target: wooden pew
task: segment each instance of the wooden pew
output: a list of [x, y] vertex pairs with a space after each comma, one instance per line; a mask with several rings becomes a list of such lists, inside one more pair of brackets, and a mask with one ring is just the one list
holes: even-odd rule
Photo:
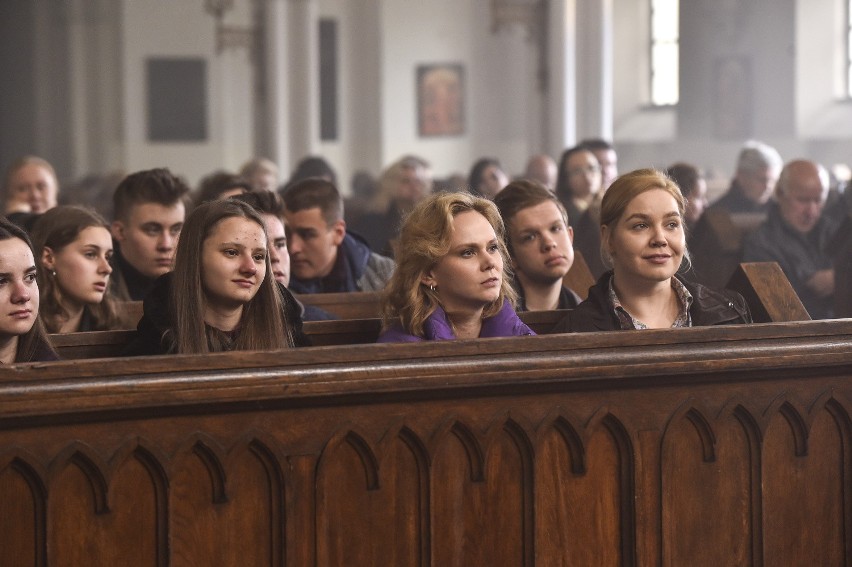
[[[381, 294], [377, 292], [353, 292], [351, 293], [302, 294], [295, 294], [295, 297], [304, 303], [312, 305], [324, 310], [341, 319], [357, 319], [372, 318], [380, 316], [379, 303]], [[118, 308], [126, 313], [129, 320], [138, 322], [143, 314], [142, 301], [128, 301], [121, 304]]]
[[[118, 357], [127, 343], [133, 336], [134, 330], [109, 331], [65, 334], [51, 336], [52, 343], [63, 360], [76, 360], [90, 358]], [[347, 319], [340, 320], [308, 322], [304, 323], [304, 330], [315, 346], [364, 344], [375, 343], [381, 331], [381, 319]], [[529, 312], [519, 314], [521, 319], [538, 334], [545, 334], [569, 312], [557, 310], [555, 311]]]
[[596, 282], [583, 255], [579, 250], [574, 250], [574, 260], [570, 269], [563, 279], [563, 285], [574, 291], [583, 299], [588, 298], [588, 289]]
[[842, 565], [852, 556], [852, 321], [842, 320], [619, 333], [604, 333], [395, 345], [336, 346], [288, 351], [62, 362], [0, 367], [0, 547], [6, 565], [141, 565], [489, 565]]
[[[755, 322], [775, 322], [805, 320], [810, 319], [794, 291], [776, 263], [742, 264], [728, 286], [744, 295], [752, 309]], [[101, 358], [119, 355], [132, 335], [132, 331], [109, 331], [105, 332], [79, 333], [52, 336], [52, 341], [63, 359]], [[377, 319], [350, 319], [346, 320], [310, 322], [305, 323], [305, 332], [316, 346], [374, 343], [381, 329], [381, 321]], [[521, 318], [539, 334], [549, 333], [550, 328], [564, 316], [563, 311], [521, 313]]]
[[736, 270], [728, 283], [727, 287], [740, 293], [746, 300], [751, 310], [754, 322], [769, 322], [802, 321], [811, 319], [809, 315], [783, 271], [776, 262], [761, 262], [759, 263], [741, 263]]
[[[750, 305], [755, 322], [778, 322], [808, 320], [808, 315], [777, 263], [742, 264], [729, 286], [742, 294]], [[126, 330], [52, 335], [51, 339], [62, 359], [70, 360], [119, 356], [134, 331]], [[374, 343], [381, 330], [381, 321], [375, 318], [328, 321], [306, 322], [303, 328], [315, 346], [321, 346]], [[546, 334], [568, 311], [522, 312], [519, 317], [538, 334]]]
[[336, 316], [340, 319], [354, 319], [375, 318], [380, 316], [380, 292], [350, 292], [348, 293], [295, 294], [295, 297], [304, 303], [320, 308]]

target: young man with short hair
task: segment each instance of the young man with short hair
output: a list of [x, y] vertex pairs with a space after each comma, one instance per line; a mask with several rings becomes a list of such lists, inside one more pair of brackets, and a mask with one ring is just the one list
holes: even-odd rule
[[527, 180], [518, 180], [507, 185], [494, 199], [506, 226], [506, 238], [519, 297], [517, 311], [568, 309], [576, 307], [581, 300], [576, 293], [563, 285], [563, 279], [570, 269], [575, 258], [572, 245], [573, 233], [564, 207], [555, 195], [538, 182]]
[[118, 186], [113, 194], [114, 218], [111, 229], [115, 243], [113, 259], [114, 270], [112, 276], [116, 298], [127, 300], [142, 300], [157, 277], [172, 270], [177, 241], [184, 222], [190, 189], [184, 181], [163, 167], [134, 173], [126, 177]]
[[291, 264], [290, 289], [297, 293], [320, 293], [382, 290], [393, 272], [394, 263], [391, 259], [372, 252], [366, 243], [347, 233], [343, 213], [343, 200], [334, 184], [321, 178], [308, 178], [289, 187], [284, 195], [285, 216]]

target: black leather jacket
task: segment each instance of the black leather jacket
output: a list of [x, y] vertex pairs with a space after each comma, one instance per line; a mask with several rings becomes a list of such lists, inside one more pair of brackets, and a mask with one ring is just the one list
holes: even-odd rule
[[[693, 326], [702, 326], [751, 323], [752, 319], [748, 305], [741, 295], [731, 290], [716, 291], [702, 285], [679, 278], [694, 299], [689, 311]], [[608, 271], [599, 278], [595, 285], [590, 288], [588, 298], [558, 323], [551, 332], [555, 333], [566, 332], [581, 332], [622, 330], [618, 319], [609, 300], [609, 282], [613, 271]]]

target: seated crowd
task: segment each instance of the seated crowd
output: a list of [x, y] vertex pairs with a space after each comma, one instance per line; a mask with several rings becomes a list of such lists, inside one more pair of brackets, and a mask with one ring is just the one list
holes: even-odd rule
[[[832, 318], [836, 289], [833, 250], [849, 231], [852, 200], [842, 188], [830, 190], [827, 170], [816, 162], [798, 159], [783, 164], [777, 150], [756, 141], [744, 145], [729, 192], [707, 207], [707, 183], [698, 167], [678, 161], [664, 171], [641, 169], [618, 176], [615, 149], [604, 140], [587, 140], [565, 151], [558, 162], [545, 155], [532, 156], [524, 175], [511, 181], [498, 158], [479, 158], [467, 177], [434, 181], [427, 161], [408, 155], [389, 166], [378, 181], [359, 171], [359, 189], [345, 205], [332, 167], [319, 156], [306, 157], [282, 184], [276, 164], [264, 159], [250, 160], [238, 174], [220, 170], [204, 178], [193, 195], [185, 181], [163, 167], [127, 175], [114, 189], [111, 223], [87, 204], [63, 198], [53, 168], [43, 159], [27, 155], [11, 164], [4, 181], [4, 218], [0, 219], [0, 251], [8, 322], [0, 327], [0, 359], [6, 363], [57, 359], [47, 334], [136, 327], [125, 302], [143, 302], [143, 315], [126, 355], [290, 348], [309, 344], [301, 322], [335, 318], [292, 295], [381, 291], [382, 342], [533, 335], [516, 312], [568, 310], [553, 332], [682, 327], [751, 322], [749, 307], [740, 295], [723, 289], [732, 268], [719, 262], [778, 261], [812, 318]], [[577, 251], [597, 282], [587, 290], [565, 287]]]

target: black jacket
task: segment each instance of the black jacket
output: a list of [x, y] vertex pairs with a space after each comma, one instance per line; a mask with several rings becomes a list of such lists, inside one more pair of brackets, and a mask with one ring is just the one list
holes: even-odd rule
[[[170, 344], [168, 331], [172, 330], [174, 325], [169, 302], [172, 274], [167, 273], [157, 279], [143, 302], [143, 315], [138, 325], [135, 336], [123, 351], [123, 356], [135, 356], [169, 354], [173, 353], [174, 345]], [[310, 341], [302, 330], [301, 308], [298, 303], [284, 286], [278, 284], [282, 295], [283, 308], [287, 318], [294, 326], [293, 334], [295, 346], [310, 346]]]
[[710, 208], [717, 209], [723, 209], [732, 214], [741, 213], [764, 213], [768, 211], [769, 203], [758, 203], [748, 198], [737, 182], [733, 180], [728, 191], [721, 197], [712, 204]]
[[833, 318], [833, 296], [823, 297], [810, 289], [806, 283], [816, 272], [832, 268], [834, 263], [833, 256], [837, 249], [832, 247], [832, 240], [837, 230], [837, 221], [824, 214], [808, 234], [802, 234], [793, 229], [784, 219], [777, 204], [772, 202], [766, 221], [745, 239], [743, 250], [743, 262], [760, 262], [773, 261], [778, 263], [813, 320]]
[[[575, 308], [583, 301], [577, 293], [563, 285], [561, 289], [557, 307], [555, 308], [558, 310], [571, 309]], [[516, 278], [514, 285], [518, 295], [518, 299], [516, 309], [518, 313], [528, 311], [526, 304], [526, 299], [523, 287]]]
[[121, 301], [139, 301], [144, 299], [147, 293], [152, 287], [157, 278], [147, 277], [133, 267], [122, 255], [120, 245], [117, 241], [113, 240], [113, 254], [111, 263], [113, 270], [110, 279], [110, 284], [113, 297]]
[[[740, 294], [730, 290], [719, 292], [702, 285], [679, 278], [692, 296], [693, 301], [689, 311], [693, 326], [702, 326], [751, 323], [752, 319], [747, 303]], [[609, 283], [613, 271], [607, 271], [589, 290], [589, 297], [554, 327], [552, 333], [569, 332], [583, 332], [617, 330], [621, 329], [620, 323], [609, 300]]]

